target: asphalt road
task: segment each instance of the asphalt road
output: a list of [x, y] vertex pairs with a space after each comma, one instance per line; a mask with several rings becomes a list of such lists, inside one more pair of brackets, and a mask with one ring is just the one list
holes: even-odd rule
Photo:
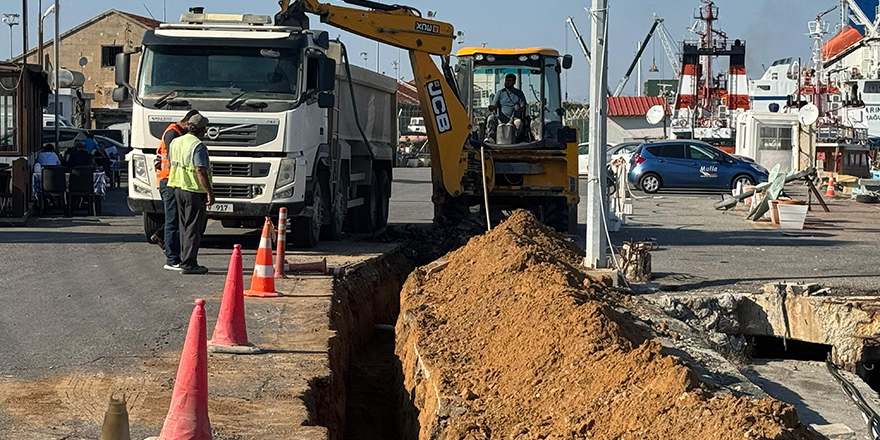
[[[116, 371], [123, 370], [142, 358], [166, 351], [180, 349], [193, 301], [197, 297], [217, 297], [222, 291], [231, 250], [234, 244], [243, 244], [244, 268], [252, 267], [259, 241], [259, 231], [244, 229], [225, 229], [217, 222], [210, 222], [198, 259], [211, 270], [207, 276], [186, 276], [163, 269], [164, 255], [159, 247], [145, 242], [141, 217], [131, 213], [125, 204], [125, 188], [110, 191], [104, 206], [104, 216], [99, 218], [79, 216], [65, 218], [59, 215], [31, 219], [26, 228], [0, 228], [0, 251], [6, 267], [0, 273], [0, 354], [0, 375], [27, 378], [73, 368], [112, 368]], [[430, 200], [430, 170], [424, 169], [400, 169], [396, 177], [390, 222], [395, 223], [430, 222], [433, 210]], [[303, 261], [311, 255], [333, 254], [337, 260], [371, 252], [370, 243], [321, 243], [313, 251], [297, 253]], [[209, 332], [217, 310], [209, 310]], [[298, 257], [288, 252], [291, 262]]]

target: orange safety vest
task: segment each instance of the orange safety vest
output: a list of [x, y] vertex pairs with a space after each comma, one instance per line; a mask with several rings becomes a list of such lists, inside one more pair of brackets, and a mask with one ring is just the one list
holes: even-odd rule
[[171, 165], [170, 164], [170, 159], [168, 153], [167, 147], [164, 140], [166, 134], [171, 130], [173, 130], [177, 132], [179, 136], [183, 135], [182, 131], [177, 123], [172, 123], [167, 127], [163, 133], [160, 141], [160, 145], [157, 151], [157, 155], [160, 159], [160, 168], [156, 170], [157, 178], [157, 183], [169, 178]]

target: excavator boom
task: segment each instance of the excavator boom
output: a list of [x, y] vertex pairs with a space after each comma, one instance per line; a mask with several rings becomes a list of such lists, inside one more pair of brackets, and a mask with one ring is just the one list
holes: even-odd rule
[[275, 17], [276, 25], [293, 26], [309, 29], [308, 14], [319, 15], [321, 22], [372, 40], [402, 49], [408, 50], [419, 95], [421, 110], [424, 115], [432, 162], [432, 177], [435, 189], [434, 198], [436, 204], [447, 196], [437, 191], [438, 186], [444, 187], [447, 194], [456, 197], [462, 193], [462, 179], [467, 169], [467, 155], [464, 147], [471, 129], [470, 118], [449, 82], [431, 58], [432, 55], [449, 56], [455, 36], [452, 24], [421, 17], [420, 12], [415, 8], [397, 5], [390, 5], [364, 0], [343, 0], [347, 3], [368, 9], [361, 9], [333, 5], [312, 0], [280, 0], [281, 11]]

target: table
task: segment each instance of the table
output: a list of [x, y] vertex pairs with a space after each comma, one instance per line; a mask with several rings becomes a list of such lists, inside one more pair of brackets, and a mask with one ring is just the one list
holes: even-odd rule
[[[94, 172], [93, 175], [94, 189], [95, 195], [102, 196], [106, 195], [106, 174], [101, 170], [100, 172]], [[41, 193], [42, 186], [41, 185], [41, 173], [33, 173], [32, 178], [33, 198], [36, 199]], [[66, 173], [66, 178], [69, 179], [70, 173]]]

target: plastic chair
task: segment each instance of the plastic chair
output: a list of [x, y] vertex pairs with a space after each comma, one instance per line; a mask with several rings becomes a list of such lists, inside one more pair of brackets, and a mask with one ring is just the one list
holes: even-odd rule
[[72, 202], [74, 197], [79, 197], [87, 202], [90, 215], [96, 216], [100, 215], [102, 210], [100, 200], [95, 194], [94, 189], [94, 180], [93, 175], [95, 171], [95, 167], [75, 167], [71, 169], [67, 193], [68, 197], [67, 201], [70, 206], [69, 211], [73, 211], [74, 204]]
[[47, 206], [47, 199], [52, 200], [58, 199], [64, 215], [69, 215], [70, 205], [65, 201], [66, 185], [66, 171], [64, 167], [60, 166], [47, 166], [41, 168], [41, 192], [39, 200], [39, 208], [41, 214], [45, 213]]

